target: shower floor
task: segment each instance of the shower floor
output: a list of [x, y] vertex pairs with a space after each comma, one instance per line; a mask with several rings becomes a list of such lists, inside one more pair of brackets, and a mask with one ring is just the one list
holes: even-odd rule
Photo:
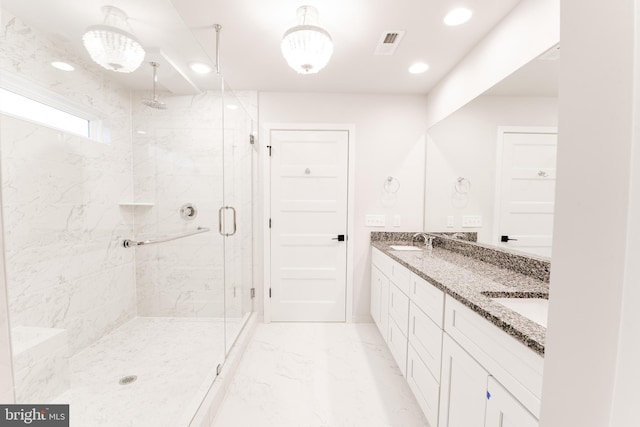
[[[222, 362], [224, 355], [224, 321], [220, 319], [152, 318], [139, 317], [132, 320], [70, 359], [71, 383], [70, 389], [53, 402], [70, 404], [71, 427], [187, 427], [191, 418], [216, 375], [217, 364]], [[119, 384], [120, 379], [131, 375], [137, 376], [136, 380], [126, 385]], [[229, 321], [237, 324], [239, 330], [241, 319]]]

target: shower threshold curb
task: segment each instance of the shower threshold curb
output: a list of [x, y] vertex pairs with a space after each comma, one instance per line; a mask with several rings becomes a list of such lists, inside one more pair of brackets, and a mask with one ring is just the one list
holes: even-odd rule
[[204, 398], [202, 403], [190, 422], [183, 425], [190, 427], [212, 427], [217, 412], [223, 401], [247, 346], [253, 335], [258, 322], [259, 315], [254, 312], [248, 319], [238, 338], [234, 344], [223, 366], [221, 372], [217, 377]]

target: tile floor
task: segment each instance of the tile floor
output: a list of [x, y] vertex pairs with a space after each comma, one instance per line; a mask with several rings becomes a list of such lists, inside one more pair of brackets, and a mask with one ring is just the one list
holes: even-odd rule
[[[220, 319], [155, 318], [139, 318], [134, 319], [71, 358], [71, 387], [53, 403], [70, 403], [71, 427], [186, 427], [215, 376], [217, 363], [224, 357], [224, 322]], [[137, 375], [137, 380], [129, 385], [119, 385], [119, 379], [128, 375]]]
[[428, 425], [406, 382], [374, 324], [271, 323], [257, 325], [256, 331], [243, 357], [227, 394], [217, 414], [213, 427], [321, 427], [411, 427]]

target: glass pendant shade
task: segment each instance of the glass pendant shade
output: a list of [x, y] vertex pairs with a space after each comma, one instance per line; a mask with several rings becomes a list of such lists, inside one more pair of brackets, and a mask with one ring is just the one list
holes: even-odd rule
[[302, 6], [297, 10], [298, 20], [298, 25], [285, 32], [281, 45], [281, 49], [284, 57], [289, 65], [300, 74], [310, 74], [317, 73], [327, 65], [333, 53], [333, 43], [331, 37], [327, 31], [317, 25], [318, 21], [318, 13], [316, 9], [310, 6]]
[[83, 36], [83, 42], [86, 49], [94, 62], [109, 70], [124, 73], [129, 73], [134, 71], [140, 66], [143, 61], [145, 56], [145, 52], [141, 45], [132, 34], [126, 30], [127, 22], [127, 15], [122, 11], [112, 6], [106, 6], [102, 8], [105, 15], [105, 22], [101, 25], [96, 25], [89, 27]]

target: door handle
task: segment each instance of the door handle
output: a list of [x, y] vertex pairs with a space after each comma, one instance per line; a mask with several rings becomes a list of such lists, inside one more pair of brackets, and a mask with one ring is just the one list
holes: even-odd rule
[[232, 236], [236, 234], [237, 230], [237, 213], [235, 208], [230, 206], [226, 208], [232, 210], [233, 216], [233, 229], [232, 233], [226, 235], [228, 236]]
[[517, 241], [518, 239], [511, 238], [510, 239], [508, 235], [502, 235], [500, 240], [502, 241], [500, 242]]
[[344, 235], [341, 234], [336, 237], [332, 238], [332, 240], [343, 241], [345, 241], [345, 235]]
[[224, 236], [223, 229], [223, 220], [222, 218], [223, 214], [222, 214], [225, 207], [220, 207], [218, 214], [219, 224], [219, 234], [223, 236]]
[[[219, 209], [219, 216], [218, 214], [219, 222], [219, 234], [226, 237], [232, 236], [236, 234], [237, 230], [237, 217], [236, 208], [229, 206], [224, 206]], [[223, 220], [223, 210], [231, 210], [233, 214], [233, 231], [230, 233], [226, 233], [226, 221]]]

